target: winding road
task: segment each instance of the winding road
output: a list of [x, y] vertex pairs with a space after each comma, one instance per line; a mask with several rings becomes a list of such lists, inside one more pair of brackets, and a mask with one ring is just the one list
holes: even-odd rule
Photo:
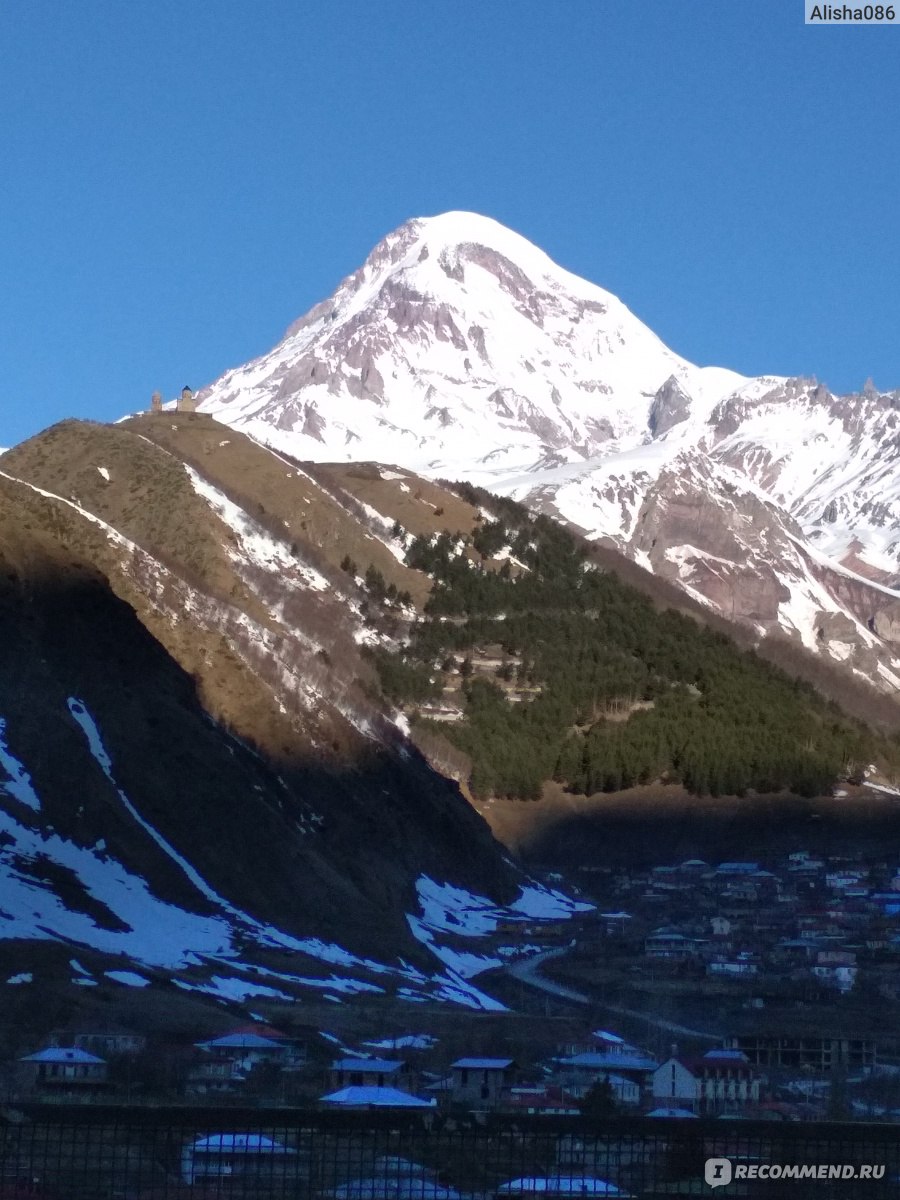
[[[511, 964], [507, 972], [521, 982], [558, 998], [585, 1005], [595, 1003], [591, 998], [583, 993], [548, 979], [539, 973], [539, 969], [545, 962], [565, 956], [570, 947], [557, 947]], [[596, 1006], [607, 1012], [640, 1020], [661, 1030], [689, 1037], [717, 1043], [721, 1042], [721, 1035], [699, 1030], [632, 1008], [600, 1002]]]

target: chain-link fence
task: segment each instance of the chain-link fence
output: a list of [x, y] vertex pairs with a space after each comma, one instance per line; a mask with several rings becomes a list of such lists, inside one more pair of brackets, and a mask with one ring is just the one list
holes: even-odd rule
[[601, 1122], [578, 1118], [419, 1114], [379, 1111], [334, 1113], [291, 1109], [139, 1108], [53, 1105], [5, 1109], [0, 1114], [0, 1200], [166, 1200], [171, 1197], [338, 1200], [546, 1200], [699, 1195], [850, 1199], [900, 1196], [900, 1126], [687, 1119], [618, 1118]]

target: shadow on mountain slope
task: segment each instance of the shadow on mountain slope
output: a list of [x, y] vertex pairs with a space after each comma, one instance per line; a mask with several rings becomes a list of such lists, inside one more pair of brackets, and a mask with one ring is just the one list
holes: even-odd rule
[[[88, 848], [103, 842], [106, 852], [149, 881], [152, 892], [195, 913], [214, 910], [170, 854], [139, 825], [118, 793], [201, 874], [210, 887], [240, 908], [295, 935], [333, 939], [350, 950], [382, 957], [418, 954], [402, 913], [415, 910], [414, 880], [421, 872], [462, 884], [502, 901], [515, 896], [514, 875], [485, 825], [452, 784], [431, 770], [413, 749], [359, 738], [352, 751], [301, 744], [276, 753], [248, 745], [210, 717], [199, 701], [196, 681], [172, 659], [97, 571], [65, 557], [59, 546], [36, 534], [25, 557], [0, 546], [0, 718], [7, 751], [27, 771], [41, 809], [36, 813], [7, 793], [2, 800], [19, 821]], [[70, 698], [80, 700], [103, 741], [99, 757], [70, 708]], [[109, 756], [109, 773], [103, 770], [103, 750]]]
[[900, 840], [900, 798], [849, 787], [847, 796], [806, 799], [785, 794], [738, 797], [697, 798], [674, 786], [657, 786], [592, 797], [569, 796], [549, 789], [547, 800], [519, 808], [534, 810], [530, 826], [520, 819], [516, 829], [516, 813], [498, 812], [495, 801], [490, 820], [500, 840], [510, 840], [526, 862], [566, 866], [569, 870], [599, 866], [627, 869], [677, 863], [695, 857], [714, 863], [727, 860], [768, 859], [802, 849], [839, 856], [859, 851], [875, 861]]

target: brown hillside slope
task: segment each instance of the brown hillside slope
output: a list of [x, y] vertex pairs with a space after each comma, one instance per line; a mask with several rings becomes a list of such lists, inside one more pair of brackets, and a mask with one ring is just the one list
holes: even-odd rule
[[423, 603], [431, 587], [428, 581], [404, 566], [354, 512], [350, 512], [307, 471], [237, 431], [224, 426], [206, 414], [165, 414], [132, 417], [120, 427], [163, 448], [199, 473], [255, 519], [291, 543], [298, 543], [314, 566], [336, 572], [346, 555], [355, 561], [361, 574], [370, 565], [381, 571], [387, 582], [410, 592], [417, 603]]
[[25, 484], [0, 477], [0, 713], [58, 832], [91, 844], [101, 836], [126, 862], [155, 879], [163, 894], [193, 906], [204, 903], [122, 811], [111, 786], [89, 757], [65, 705], [68, 695], [83, 699], [101, 727], [117, 780], [144, 816], [201, 870], [212, 886], [259, 917], [297, 934], [333, 938], [352, 949], [385, 956], [418, 953], [401, 913], [414, 905], [412, 882], [422, 872], [459, 881], [500, 898], [512, 898], [513, 880], [485, 826], [453, 787], [400, 742], [362, 736], [336, 708], [323, 702], [301, 720], [279, 703], [270, 686], [255, 673], [224, 632], [196, 621], [197, 601], [176, 620], [163, 602], [178, 605], [185, 597], [183, 582], [60, 500], [42, 496]]

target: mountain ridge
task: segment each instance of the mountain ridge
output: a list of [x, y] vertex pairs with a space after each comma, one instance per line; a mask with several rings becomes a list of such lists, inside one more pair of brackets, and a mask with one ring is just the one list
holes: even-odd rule
[[[565, 520], [673, 581], [723, 614], [745, 620], [759, 638], [776, 629], [894, 695], [900, 688], [900, 489], [894, 469], [900, 447], [900, 392], [881, 393], [870, 384], [855, 396], [837, 397], [815, 381], [774, 376], [747, 378], [723, 368], [694, 366], [670, 350], [613, 295], [557, 266], [540, 249], [487, 217], [452, 213], [408, 222], [379, 243], [359, 270], [293, 325], [272, 352], [231, 371], [198, 394], [199, 408], [303, 460], [393, 462], [427, 476], [468, 479]], [[678, 513], [710, 506], [715, 514], [699, 544]], [[666, 531], [658, 553], [640, 527], [648, 522]], [[752, 585], [760, 603], [747, 605], [743, 594]]]

